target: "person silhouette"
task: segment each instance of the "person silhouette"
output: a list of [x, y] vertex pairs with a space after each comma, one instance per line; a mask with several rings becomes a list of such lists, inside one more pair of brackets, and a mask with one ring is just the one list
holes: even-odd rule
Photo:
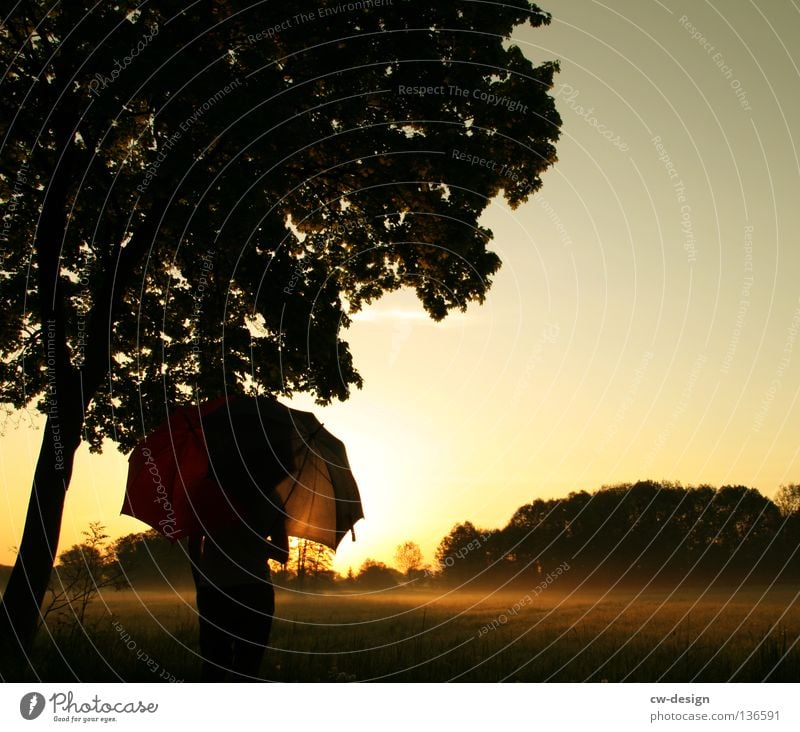
[[196, 598], [199, 617], [199, 645], [202, 658], [201, 681], [217, 682], [226, 680], [245, 681], [256, 680], [270, 635], [275, 606], [275, 597], [267, 559], [286, 564], [289, 550], [282, 505], [276, 491], [270, 490], [248, 510], [247, 517], [213, 530], [189, 536], [188, 552], [196, 588]]
[[292, 425], [287, 408], [274, 400], [237, 397], [203, 417], [202, 426], [209, 459], [207, 478], [215, 481], [225, 494], [237, 518], [219, 525], [209, 516], [206, 529], [191, 536], [187, 545], [195, 585], [200, 629], [199, 642], [202, 659], [201, 681], [255, 680], [270, 636], [275, 604], [275, 596], [268, 563], [270, 559], [285, 564], [288, 559], [288, 544], [285, 509], [276, 488], [295, 471], [295, 454]]

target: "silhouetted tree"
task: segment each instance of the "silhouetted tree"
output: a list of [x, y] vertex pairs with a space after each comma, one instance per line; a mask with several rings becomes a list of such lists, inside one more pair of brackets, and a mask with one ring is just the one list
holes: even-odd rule
[[316, 586], [324, 584], [332, 584], [335, 578], [335, 574], [332, 569], [334, 552], [324, 545], [305, 539], [291, 539], [290, 544], [290, 553], [287, 567], [299, 584], [305, 586], [309, 585]]
[[183, 542], [174, 544], [165, 541], [157, 531], [151, 530], [146, 532], [130, 534], [119, 538], [114, 542], [113, 551], [118, 565], [131, 585], [135, 587], [156, 586], [165, 587], [184, 587], [193, 584], [190, 567]]
[[523, 506], [516, 511], [503, 531], [503, 545], [507, 556], [511, 556], [515, 563], [528, 567], [533, 573], [540, 574], [546, 571], [551, 564], [555, 564], [556, 542], [562, 535], [563, 527], [559, 527], [555, 514], [559, 502], [537, 499], [531, 503]]
[[788, 484], [786, 485], [781, 485], [777, 493], [774, 501], [783, 516], [787, 517], [793, 514], [800, 513], [800, 484]]
[[363, 562], [355, 579], [356, 583], [362, 588], [371, 590], [380, 589], [387, 589], [398, 585], [399, 573], [387, 566], [385, 563], [368, 558]]
[[780, 540], [770, 553], [772, 564], [781, 568], [782, 575], [785, 579], [796, 580], [800, 575], [800, 511], [800, 484], [781, 485], [776, 497], [775, 502], [783, 519], [780, 526]]
[[439, 544], [436, 551], [436, 564], [440, 573], [446, 578], [456, 581], [465, 581], [476, 578], [489, 567], [492, 558], [488, 545], [488, 541], [493, 534], [479, 529], [468, 521], [463, 523], [455, 525]]
[[109, 438], [125, 451], [181, 403], [252, 389], [285, 395], [308, 390], [322, 405], [362, 385], [343, 334], [352, 314], [390, 291], [409, 285], [434, 320], [482, 299], [501, 262], [487, 247], [492, 233], [477, 223], [484, 209], [499, 192], [515, 207], [541, 187], [541, 175], [554, 161], [560, 120], [550, 94], [556, 63], [533, 65], [509, 39], [516, 25], [549, 23], [549, 16], [524, 0], [495, 4], [399, 3], [305, 21], [299, 13], [338, 8], [338, 0], [315, 2], [212, 0], [180, 9], [165, 0], [55, 3], [33, 0], [13, 6], [0, 27], [0, 57], [4, 70], [0, 100], [0, 201], [3, 205], [0, 399], [18, 408], [34, 405], [47, 417], [20, 549], [0, 610], [5, 639], [29, 641], [54, 559], [75, 452], [83, 439], [96, 451]]
[[774, 503], [754, 489], [743, 486], [723, 486], [716, 492], [714, 506], [719, 516], [718, 522], [719, 528], [712, 545], [716, 551], [715, 571], [725, 572], [728, 576], [738, 576], [746, 574], [755, 568], [781, 524], [780, 511]]
[[113, 549], [108, 546], [104, 525], [99, 522], [90, 522], [88, 530], [82, 532], [86, 540], [61, 553], [51, 579], [41, 616], [42, 622], [53, 622], [68, 626], [71, 631], [85, 627], [87, 610], [101, 589], [108, 587], [119, 589], [129, 586], [117, 562]]
[[542, 576], [567, 560], [572, 578], [581, 576], [606, 583], [615, 582], [680, 581], [692, 577], [708, 581], [718, 578], [729, 581], [753, 578], [773, 581], [778, 578], [791, 579], [800, 574], [800, 513], [783, 516], [774, 502], [747, 486], [724, 486], [718, 489], [705, 485], [685, 488], [676, 483], [641, 481], [604, 487], [592, 493], [575, 491], [559, 501], [538, 499], [520, 507], [500, 533], [480, 532], [470, 523], [457, 525], [440, 543], [436, 559], [444, 575], [463, 580], [481, 573], [496, 580], [530, 580], [531, 574]]
[[398, 569], [407, 576], [417, 571], [421, 568], [423, 560], [422, 552], [418, 544], [411, 541], [407, 541], [397, 546], [395, 553], [395, 561]]
[[333, 565], [334, 553], [330, 548], [320, 543], [314, 542], [307, 542], [306, 563], [306, 577], [311, 580], [312, 584], [316, 587], [333, 584], [336, 575], [332, 567]]

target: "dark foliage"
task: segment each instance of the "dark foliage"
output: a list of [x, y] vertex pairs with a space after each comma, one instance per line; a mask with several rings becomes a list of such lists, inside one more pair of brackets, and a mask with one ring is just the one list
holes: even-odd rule
[[545, 575], [566, 562], [571, 583], [584, 580], [610, 585], [614, 582], [673, 584], [685, 580], [738, 582], [749, 581], [796, 580], [800, 577], [800, 523], [793, 514], [783, 517], [777, 505], [754, 489], [743, 486], [691, 487], [648, 481], [602, 488], [592, 493], [574, 492], [564, 499], [538, 500], [520, 507], [502, 531], [484, 532], [467, 523], [457, 525], [438, 547], [437, 560], [441, 575], [453, 581], [526, 580]]
[[411, 287], [432, 319], [483, 300], [501, 260], [487, 247], [492, 233], [477, 224], [489, 201], [501, 193], [515, 207], [540, 187], [542, 174], [553, 164], [560, 123], [551, 92], [556, 62], [535, 65], [508, 41], [516, 25], [549, 23], [549, 16], [525, 0], [468, 4], [397, 2], [343, 13], [337, 0], [320, 2], [221, 0], [189, 4], [133, 1], [55, 3], [35, 0], [16, 4], [0, 26], [0, 57], [4, 71], [0, 101], [0, 199], [3, 237], [0, 276], [0, 400], [17, 408], [36, 406], [48, 417], [19, 555], [0, 609], [0, 640], [28, 642], [52, 565], [75, 451], [82, 440], [98, 451], [107, 439], [128, 450], [178, 405], [227, 393], [313, 393], [320, 404], [345, 398], [362, 383], [344, 335], [353, 314], [390, 291]]

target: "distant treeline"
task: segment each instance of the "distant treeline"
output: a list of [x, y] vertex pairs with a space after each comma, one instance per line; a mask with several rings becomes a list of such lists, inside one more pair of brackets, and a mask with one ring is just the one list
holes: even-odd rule
[[644, 481], [602, 488], [592, 493], [575, 491], [563, 499], [537, 500], [518, 509], [503, 530], [481, 530], [469, 523], [456, 525], [437, 550], [437, 572], [456, 581], [491, 581], [544, 576], [566, 565], [571, 582], [581, 579], [642, 583], [651, 580], [673, 583], [682, 579], [738, 581], [751, 580], [766, 581], [800, 579], [800, 486], [784, 486], [774, 502], [754, 489], [743, 486], [727, 486], [717, 489], [710, 486], [687, 487], [665, 482]]
[[[425, 588], [438, 583], [471, 585], [519, 582], [569, 585], [579, 582], [642, 584], [652, 581], [672, 584], [682, 581], [767, 582], [800, 580], [800, 485], [783, 486], [773, 501], [748, 486], [688, 487], [666, 482], [644, 481], [601, 488], [593, 492], [574, 492], [561, 499], [538, 499], [519, 508], [503, 529], [482, 529], [470, 522], [456, 524], [438, 545], [433, 566], [424, 563], [418, 544], [409, 540], [397, 548], [394, 567], [368, 558], [357, 571], [342, 577], [332, 570], [333, 552], [314, 542], [293, 542], [289, 565], [273, 568], [276, 585], [324, 589], [378, 589], [396, 586]], [[193, 583], [184, 545], [167, 541], [154, 531], [123, 536], [102, 550], [92, 549], [94, 571], [123, 578], [123, 584], [136, 588], [159, 587], [190, 588]], [[62, 553], [59, 568], [69, 559], [73, 573], [75, 565], [86, 566], [87, 549], [84, 544]], [[0, 587], [6, 578], [0, 566]]]

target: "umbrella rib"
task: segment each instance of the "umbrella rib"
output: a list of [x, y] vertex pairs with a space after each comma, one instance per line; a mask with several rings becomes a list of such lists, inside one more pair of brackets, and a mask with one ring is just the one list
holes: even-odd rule
[[287, 504], [299, 482], [300, 477], [303, 473], [310, 455], [310, 445], [304, 439], [305, 447], [303, 460], [299, 468], [295, 471], [295, 475], [293, 477], [293, 484], [286, 497], [283, 505]]

